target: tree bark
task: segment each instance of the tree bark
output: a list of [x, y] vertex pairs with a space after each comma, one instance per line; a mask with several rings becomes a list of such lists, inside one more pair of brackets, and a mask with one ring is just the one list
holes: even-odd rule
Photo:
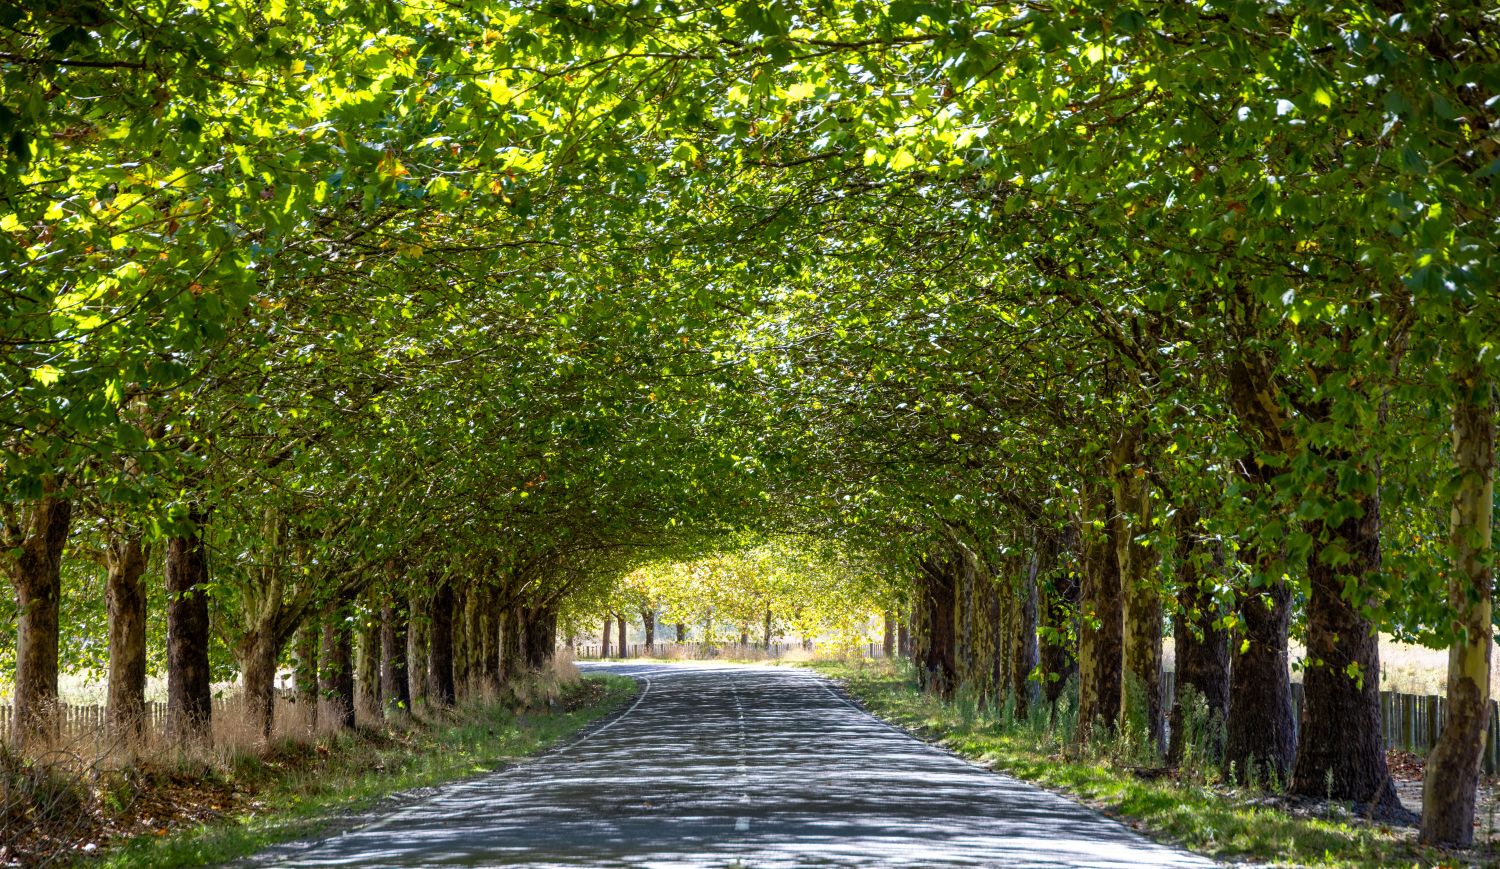
[[1176, 564], [1178, 590], [1178, 606], [1173, 619], [1176, 657], [1176, 692], [1172, 708], [1168, 759], [1174, 764], [1182, 762], [1186, 746], [1184, 740], [1187, 722], [1184, 705], [1191, 695], [1202, 700], [1207, 710], [1204, 737], [1208, 761], [1217, 762], [1222, 758], [1224, 727], [1228, 717], [1230, 697], [1230, 657], [1229, 632], [1221, 627], [1218, 606], [1205, 580], [1202, 562], [1206, 554], [1198, 538], [1197, 513], [1192, 507], [1179, 508], [1177, 520]]
[[1234, 765], [1237, 775], [1243, 779], [1251, 769], [1259, 775], [1274, 775], [1278, 781], [1288, 781], [1297, 744], [1289, 675], [1287, 638], [1291, 612], [1291, 589], [1278, 577], [1258, 589], [1243, 590], [1238, 596], [1237, 612], [1240, 629], [1232, 654], [1229, 719], [1226, 728], [1225, 760]]
[[627, 627], [625, 618], [622, 613], [617, 616], [617, 629], [619, 657], [623, 659], [628, 657], [629, 651], [627, 641]]
[[309, 619], [297, 628], [294, 643], [294, 661], [295, 701], [302, 716], [304, 725], [310, 730], [315, 730], [317, 725], [317, 711], [319, 691], [318, 682], [318, 655], [320, 640], [320, 629], [316, 619]]
[[444, 580], [438, 587], [430, 602], [429, 628], [430, 634], [428, 693], [430, 703], [439, 706], [452, 706], [456, 699], [454, 667], [453, 626], [454, 597], [451, 584]]
[[687, 640], [687, 631], [685, 623], [678, 622], [675, 624], [676, 642], [678, 644], [684, 644]]
[[1038, 641], [1038, 578], [1045, 565], [1049, 565], [1055, 556], [1043, 548], [1050, 545], [1049, 538], [1037, 533], [1033, 540], [1032, 553], [1025, 570], [1020, 574], [1015, 592], [1015, 613], [1012, 638], [1010, 644], [1013, 660], [1010, 667], [1011, 679], [1010, 691], [1015, 698], [1015, 713], [1018, 718], [1026, 718], [1030, 712], [1031, 705], [1039, 699], [1039, 684], [1030, 677], [1039, 668], [1040, 656]]
[[[1356, 499], [1362, 514], [1332, 526], [1319, 520], [1310, 527], [1315, 542], [1307, 564], [1311, 590], [1307, 608], [1307, 653], [1304, 671], [1304, 701], [1300, 722], [1298, 751], [1290, 788], [1294, 793], [1367, 803], [1389, 808], [1400, 806], [1385, 759], [1380, 707], [1378, 639], [1375, 626], [1359, 612], [1365, 579], [1381, 569], [1379, 499], [1377, 492]], [[1352, 457], [1338, 456], [1334, 461], [1341, 466]], [[1351, 593], [1358, 597], [1352, 602], [1346, 598]], [[1329, 493], [1336, 491], [1330, 478]]]
[[772, 612], [769, 608], [765, 612], [764, 619], [763, 648], [768, 652], [771, 647], [773, 624], [773, 616]]
[[452, 645], [451, 655], [455, 693], [467, 696], [471, 689], [471, 644], [470, 621], [472, 589], [461, 586], [452, 588], [453, 598], [450, 633]]
[[355, 727], [355, 692], [351, 633], [344, 613], [341, 608], [331, 610], [323, 624], [319, 673], [321, 700], [319, 714], [320, 727], [330, 730], [349, 730]]
[[519, 605], [510, 605], [503, 612], [499, 654], [502, 684], [507, 687], [513, 686], [529, 669], [526, 653], [527, 615]]
[[247, 718], [254, 725], [262, 743], [268, 743], [272, 738], [274, 731], [275, 699], [275, 678], [280, 650], [275, 640], [274, 626], [261, 619], [243, 638], [238, 648], [242, 685], [242, 701]]
[[1164, 709], [1161, 693], [1162, 679], [1163, 609], [1160, 591], [1154, 578], [1156, 559], [1155, 550], [1146, 544], [1145, 537], [1151, 526], [1151, 502], [1144, 464], [1140, 451], [1141, 430], [1138, 426], [1127, 429], [1115, 443], [1111, 458], [1115, 507], [1112, 520], [1123, 604], [1123, 647], [1121, 720], [1134, 731], [1143, 734], [1158, 754], [1165, 749]]
[[107, 697], [107, 717], [111, 733], [133, 744], [145, 735], [145, 692], [147, 677], [146, 633], [147, 625], [147, 598], [143, 578], [148, 559], [141, 532], [132, 531], [121, 534], [113, 534], [106, 549], [109, 662]]
[[909, 620], [903, 619], [897, 624], [897, 642], [898, 656], [906, 658], [911, 657], [912, 651], [910, 632]]
[[1466, 848], [1472, 845], [1476, 794], [1482, 752], [1491, 714], [1490, 691], [1493, 579], [1492, 567], [1495, 454], [1494, 406], [1491, 385], [1476, 364], [1459, 373], [1453, 412], [1453, 448], [1458, 484], [1451, 509], [1449, 543], [1453, 558], [1448, 571], [1448, 602], [1458, 634], [1449, 647], [1448, 720], [1426, 763], [1420, 840], [1423, 844]]
[[430, 604], [425, 599], [425, 593], [413, 591], [407, 601], [407, 614], [409, 627], [407, 650], [407, 666], [409, 693], [413, 711], [418, 704], [424, 707], [429, 704], [429, 656], [431, 632]]
[[921, 560], [918, 578], [914, 654], [918, 687], [949, 698], [956, 687], [955, 636], [955, 586], [951, 559], [929, 556]]
[[375, 728], [384, 723], [384, 708], [382, 704], [380, 664], [381, 660], [381, 625], [377, 615], [373, 612], [360, 614], [357, 621], [356, 690], [356, 708], [357, 718], [365, 727]]
[[387, 715], [403, 715], [410, 713], [412, 701], [407, 661], [409, 634], [407, 611], [403, 605], [388, 601], [382, 607], [380, 644], [381, 654], [381, 693]]
[[12, 739], [21, 747], [46, 737], [51, 731], [57, 715], [59, 664], [59, 606], [61, 595], [60, 563], [70, 528], [72, 501], [56, 496], [50, 481], [40, 502], [24, 511], [16, 526], [7, 527], [6, 546], [14, 554], [4, 554], [8, 575], [17, 593], [18, 617]]
[[[1044, 690], [1047, 703], [1055, 708], [1068, 682], [1079, 673], [1074, 643], [1076, 639], [1076, 614], [1079, 608], [1080, 582], [1076, 553], [1071, 558], [1057, 560], [1047, 572], [1045, 581], [1039, 582], [1039, 588], [1045, 591], [1039, 617], [1044, 626], [1039, 651], [1039, 662], [1045, 677]], [[1052, 543], [1053, 549], [1071, 552], [1076, 548], [1076, 528], [1070, 527], [1063, 541]]]
[[607, 615], [604, 620], [601, 642], [601, 659], [608, 659], [610, 656], [611, 642], [611, 637], [613, 625], [613, 615]]
[[167, 545], [165, 583], [168, 596], [168, 680], [167, 735], [176, 744], [206, 741], [211, 735], [211, 675], [209, 663], [210, 628], [206, 587], [209, 576], [204, 535], [207, 516], [195, 507], [188, 517], [194, 528], [186, 535], [171, 538]]
[[882, 650], [885, 658], [889, 660], [894, 656], [895, 633], [894, 620], [894, 615], [887, 609], [884, 613], [884, 630], [882, 644]]
[[651, 608], [647, 607], [642, 609], [642, 617], [646, 651], [648, 656], [654, 654], [655, 633], [656, 625], [656, 614]]
[[1102, 507], [1102, 514], [1097, 514], [1105, 528], [1093, 527], [1092, 517], [1086, 517], [1081, 536], [1083, 571], [1080, 594], [1079, 641], [1079, 699], [1078, 736], [1085, 741], [1096, 738], [1098, 726], [1112, 731], [1118, 724], [1122, 695], [1123, 613], [1117, 539], [1120, 523], [1108, 520], [1114, 513], [1113, 500], [1107, 498], [1094, 508]]

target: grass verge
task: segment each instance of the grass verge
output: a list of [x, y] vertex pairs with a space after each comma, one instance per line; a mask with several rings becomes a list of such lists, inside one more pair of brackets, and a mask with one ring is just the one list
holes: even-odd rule
[[837, 681], [873, 714], [960, 755], [1080, 800], [1148, 835], [1221, 860], [1288, 866], [1345, 867], [1436, 866], [1500, 866], [1500, 858], [1491, 850], [1450, 853], [1417, 847], [1409, 830], [1391, 828], [1352, 817], [1303, 815], [1270, 804], [1275, 798], [1258, 789], [1232, 787], [1211, 776], [1195, 781], [1183, 776], [1144, 779], [1110, 756], [1110, 746], [1081, 752], [1053, 729], [1043, 714], [1024, 721], [961, 701], [944, 701], [916, 689], [908, 666], [877, 662], [816, 662], [805, 665]]
[[523, 710], [492, 701], [464, 704], [441, 717], [396, 732], [347, 735], [314, 745], [289, 745], [262, 756], [240, 759], [210, 791], [234, 805], [208, 822], [157, 831], [156, 835], [136, 836], [79, 865], [92, 867], [193, 866], [221, 863], [250, 855], [271, 845], [310, 836], [340, 825], [390, 795], [493, 771], [544, 750], [622, 706], [636, 691], [636, 681], [624, 676], [591, 674], [566, 686], [557, 705]]

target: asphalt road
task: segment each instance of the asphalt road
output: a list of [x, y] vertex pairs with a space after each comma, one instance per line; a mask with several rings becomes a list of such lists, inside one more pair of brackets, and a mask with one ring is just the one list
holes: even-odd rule
[[627, 712], [589, 735], [519, 767], [442, 789], [427, 799], [331, 839], [277, 851], [271, 862], [291, 866], [526, 866], [745, 867], [862, 866], [1195, 867], [1215, 865], [1204, 858], [1156, 844], [1077, 803], [972, 765], [887, 726], [847, 702], [811, 672], [789, 668], [678, 664], [590, 666], [638, 677], [643, 689]]

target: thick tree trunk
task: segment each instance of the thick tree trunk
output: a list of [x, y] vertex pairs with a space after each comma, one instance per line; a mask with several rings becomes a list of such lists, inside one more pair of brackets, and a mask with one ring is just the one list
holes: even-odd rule
[[1055, 556], [1042, 548], [1049, 545], [1045, 536], [1037, 534], [1033, 541], [1032, 554], [1024, 571], [1019, 575], [1018, 586], [1015, 590], [1015, 614], [1010, 648], [1013, 659], [1009, 669], [1011, 677], [1010, 690], [1015, 699], [1015, 712], [1018, 718], [1028, 717], [1032, 704], [1039, 700], [1039, 683], [1030, 677], [1039, 668], [1040, 656], [1038, 641], [1038, 578], [1045, 565], [1049, 566]]
[[[1044, 677], [1045, 698], [1048, 704], [1055, 707], [1069, 681], [1079, 673], [1075, 647], [1076, 637], [1076, 620], [1081, 586], [1076, 557], [1069, 557], [1049, 569], [1038, 587], [1045, 591], [1039, 617], [1045, 629], [1041, 633], [1039, 659]], [[1077, 534], [1071, 527], [1060, 547], [1055, 540], [1052, 545], [1055, 549], [1070, 551], [1076, 546]]]
[[1482, 751], [1489, 724], [1492, 629], [1493, 570], [1491, 566], [1495, 460], [1495, 426], [1491, 384], [1476, 367], [1460, 373], [1453, 413], [1453, 446], [1458, 482], [1451, 511], [1449, 542], [1454, 557], [1448, 571], [1448, 602], [1458, 634], [1449, 648], [1448, 720], [1426, 763], [1420, 841], [1430, 845], [1468, 847], [1472, 844], [1476, 794]]
[[902, 619], [897, 626], [897, 648], [899, 657], [910, 658], [912, 653], [912, 647], [910, 633], [910, 628], [908, 620]]
[[1290, 683], [1287, 640], [1291, 611], [1291, 590], [1284, 581], [1276, 578], [1260, 589], [1240, 592], [1237, 605], [1240, 634], [1233, 643], [1230, 689], [1230, 710], [1226, 730], [1225, 758], [1242, 781], [1253, 771], [1260, 780], [1273, 775], [1277, 781], [1288, 782], [1296, 747], [1296, 735]]
[[1182, 762], [1186, 746], [1184, 740], [1188, 721], [1185, 704], [1202, 702], [1206, 711], [1203, 733], [1193, 735], [1203, 740], [1208, 761], [1216, 762], [1223, 756], [1223, 734], [1228, 715], [1230, 695], [1230, 657], [1229, 632], [1219, 626], [1221, 615], [1203, 573], [1204, 547], [1199, 543], [1196, 512], [1191, 508], [1181, 508], [1177, 518], [1176, 564], [1178, 588], [1178, 606], [1173, 620], [1176, 658], [1176, 694], [1172, 708], [1168, 758], [1173, 764]]
[[601, 659], [608, 659], [610, 656], [611, 642], [611, 637], [613, 626], [613, 619], [612, 615], [607, 615], [604, 620], [601, 642]]
[[17, 592], [18, 618], [12, 737], [21, 746], [42, 739], [52, 731], [58, 704], [60, 571], [62, 554], [69, 532], [73, 502], [52, 495], [50, 483], [41, 502], [24, 511], [19, 527], [7, 528], [6, 546], [15, 552], [6, 558], [9, 577]]
[[948, 560], [930, 555], [921, 561], [918, 575], [914, 657], [919, 688], [950, 698], [956, 686], [955, 641], [954, 619], [955, 599], [954, 566]]
[[357, 719], [364, 727], [375, 728], [384, 723], [384, 709], [382, 704], [380, 664], [381, 660], [381, 624], [375, 613], [364, 613], [358, 619], [358, 641], [356, 661], [356, 705]]
[[456, 699], [454, 668], [453, 627], [454, 598], [451, 585], [445, 581], [437, 589], [430, 602], [429, 620], [430, 645], [428, 659], [428, 700], [435, 706], [452, 706]]
[[382, 610], [380, 643], [381, 655], [381, 693], [387, 716], [402, 715], [410, 712], [412, 701], [407, 661], [409, 637], [409, 628], [406, 609], [403, 605], [387, 601]]
[[623, 659], [628, 657], [629, 651], [627, 641], [627, 624], [624, 616], [621, 614], [617, 616], [617, 625], [618, 647], [619, 657]]
[[316, 619], [308, 619], [297, 630], [294, 642], [294, 663], [295, 700], [303, 721], [303, 725], [310, 730], [315, 730], [317, 725], [318, 685], [318, 655], [320, 640], [320, 629]]
[[1151, 525], [1151, 504], [1145, 469], [1139, 447], [1141, 430], [1133, 427], [1122, 434], [1111, 454], [1115, 508], [1112, 520], [1123, 603], [1123, 649], [1121, 719], [1132, 731], [1143, 734], [1158, 754], [1165, 749], [1164, 707], [1161, 694], [1162, 679], [1163, 609], [1160, 591], [1154, 576], [1156, 560], [1155, 549], [1145, 544]]
[[526, 610], [523, 628], [524, 632], [524, 656], [528, 669], [535, 672], [543, 670], [548, 666], [554, 656], [556, 644], [556, 611], [550, 607], [539, 607]]
[[884, 629], [882, 645], [883, 656], [887, 659], [894, 658], [895, 632], [894, 617], [891, 611], [887, 610], [884, 613]]
[[165, 582], [168, 598], [168, 700], [166, 728], [169, 738], [178, 744], [208, 740], [211, 732], [211, 676], [209, 662], [210, 628], [206, 587], [209, 577], [204, 534], [207, 516], [195, 509], [189, 517], [195, 528], [187, 535], [171, 538], [167, 543]]
[[[1093, 527], [1092, 518], [1084, 522], [1081, 537], [1083, 572], [1080, 594], [1079, 638], [1079, 700], [1078, 735], [1084, 742], [1094, 738], [1099, 727], [1112, 731], [1118, 724], [1122, 691], [1123, 635], [1123, 611], [1117, 540], [1120, 522], [1104, 521], [1104, 529]], [[1102, 518], [1106, 520], [1114, 514], [1112, 498], [1103, 502]]]
[[772, 612], [769, 608], [765, 611], [764, 620], [763, 642], [762, 645], [764, 650], [769, 651], [771, 647], [772, 634], [773, 628], [773, 616]]
[[323, 625], [319, 674], [320, 696], [319, 726], [326, 730], [349, 730], [355, 727], [355, 694], [352, 640], [347, 620], [340, 608], [330, 612]]
[[651, 608], [643, 608], [642, 613], [643, 628], [645, 637], [645, 649], [648, 656], [654, 654], [654, 649], [656, 622], [656, 614]]
[[507, 687], [512, 686], [529, 671], [526, 655], [526, 635], [527, 631], [526, 614], [518, 604], [506, 608], [503, 613], [499, 653], [502, 683]]
[[1358, 610], [1363, 600], [1347, 601], [1346, 588], [1361, 596], [1369, 577], [1380, 570], [1379, 499], [1377, 493], [1361, 500], [1362, 515], [1332, 526], [1318, 521], [1310, 530], [1315, 539], [1307, 568], [1311, 589], [1307, 610], [1307, 652], [1304, 669], [1304, 701], [1300, 722], [1298, 751], [1291, 786], [1292, 792], [1390, 807], [1400, 806], [1385, 759], [1380, 708], [1378, 639], [1374, 625]]
[[269, 743], [273, 736], [275, 708], [275, 679], [280, 649], [275, 641], [274, 626], [265, 620], [261, 620], [243, 638], [238, 649], [242, 683], [242, 699], [245, 715], [255, 728], [262, 743]]
[[408, 625], [407, 668], [410, 697], [413, 711], [419, 705], [425, 707], [431, 702], [429, 696], [429, 656], [431, 633], [430, 606], [425, 598], [425, 594], [414, 591], [407, 601]]
[[109, 660], [107, 699], [107, 716], [111, 733], [129, 742], [135, 742], [145, 735], [145, 692], [147, 677], [146, 635], [147, 621], [147, 599], [143, 576], [148, 562], [142, 534], [136, 531], [112, 536], [106, 551]]
[[452, 647], [451, 657], [455, 692], [455, 697], [462, 695], [466, 696], [470, 691], [470, 667], [471, 657], [469, 624], [471, 590], [466, 587], [456, 587], [452, 589], [453, 600], [451, 611], [450, 632]]
[[685, 623], [677, 622], [675, 625], [676, 639], [676, 643], [683, 644], [687, 642], [687, 629]]

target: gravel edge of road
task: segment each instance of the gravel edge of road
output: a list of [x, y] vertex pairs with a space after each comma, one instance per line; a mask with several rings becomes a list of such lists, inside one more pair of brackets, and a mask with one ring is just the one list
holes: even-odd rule
[[506, 773], [564, 750], [583, 740], [627, 714], [643, 690], [644, 680], [632, 674], [618, 674], [630, 676], [636, 683], [636, 690], [621, 702], [618, 708], [595, 720], [536, 754], [510, 761], [485, 772], [468, 775], [441, 783], [387, 794], [371, 805], [360, 809], [348, 809], [329, 813], [314, 832], [271, 846], [256, 853], [221, 865], [225, 869], [254, 869], [277, 865], [325, 839], [352, 831], [372, 823], [450, 788], [465, 785], [477, 780]]

